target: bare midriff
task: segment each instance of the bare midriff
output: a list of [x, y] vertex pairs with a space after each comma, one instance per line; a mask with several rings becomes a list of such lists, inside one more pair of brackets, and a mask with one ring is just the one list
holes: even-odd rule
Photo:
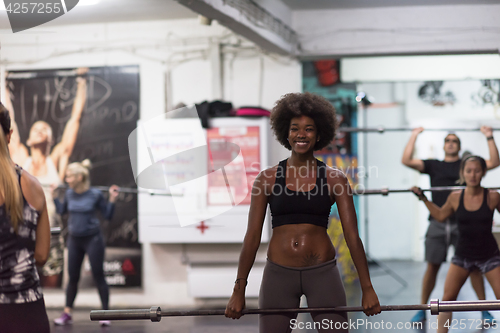
[[305, 223], [303, 224], [291, 224], [275, 227], [268, 248], [268, 258], [273, 262], [280, 265], [291, 267], [305, 267], [317, 265], [334, 259], [336, 253], [333, 245], [325, 227]]

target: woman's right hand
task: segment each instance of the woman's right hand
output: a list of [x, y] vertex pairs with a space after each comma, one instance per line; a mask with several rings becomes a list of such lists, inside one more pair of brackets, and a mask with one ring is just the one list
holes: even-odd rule
[[234, 319], [238, 319], [242, 316], [241, 312], [245, 307], [245, 293], [238, 290], [234, 290], [232, 295], [226, 307], [225, 314], [226, 317]]
[[410, 189], [419, 199], [419, 200], [426, 201], [426, 199], [427, 199], [423, 193], [422, 189], [420, 187], [414, 186]]

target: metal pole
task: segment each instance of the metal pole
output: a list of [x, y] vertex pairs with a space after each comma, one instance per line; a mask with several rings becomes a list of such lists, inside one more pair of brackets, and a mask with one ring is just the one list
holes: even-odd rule
[[[143, 193], [152, 195], [171, 196], [183, 196], [183, 194], [179, 193], [173, 193], [165, 191], [157, 190], [148, 190], [133, 188], [124, 187], [120, 187], [118, 191], [118, 192], [123, 193]], [[109, 191], [110, 186], [91, 186], [91, 187], [99, 190], [105, 192]], [[63, 190], [68, 188], [69, 187], [65, 185], [61, 185], [56, 188], [59, 189], [63, 189]], [[42, 185], [42, 187], [50, 187], [47, 185]]]
[[[226, 309], [200, 310], [182, 310], [162, 311], [159, 306], [154, 306], [149, 309], [106, 310], [93, 310], [89, 313], [91, 321], [106, 320], [137, 320], [148, 319], [155, 322], [159, 322], [162, 317], [193, 316], [201, 316], [224, 315]], [[431, 314], [436, 315], [442, 312], [484, 311], [500, 310], [500, 301], [447, 301], [431, 300], [430, 304], [402, 305], [381, 305], [381, 311], [402, 311], [431, 310]], [[289, 313], [323, 313], [346, 312], [362, 312], [365, 310], [360, 306], [340, 306], [342, 307], [324, 308], [303, 308], [281, 309], [244, 309], [241, 314], [266, 314]]]
[[[381, 189], [366, 189], [358, 191], [354, 190], [353, 193], [355, 195], [373, 195], [380, 194], [386, 196], [390, 193], [412, 193], [411, 189], [395, 189], [383, 188]], [[421, 191], [426, 192], [434, 192], [447, 191], [462, 190], [466, 188], [465, 186], [442, 186], [440, 187], [433, 187], [425, 189], [421, 189]], [[486, 189], [495, 190], [500, 190], [500, 187], [486, 187]]]
[[[365, 122], [363, 122], [364, 128], [354, 127], [339, 127], [336, 132], [362, 132], [366, 133], [373, 132], [382, 133], [386, 132], [405, 131], [412, 131], [414, 128], [385, 128], [381, 126], [377, 127], [369, 128], [367, 127]], [[423, 131], [435, 131], [456, 132], [460, 132], [464, 131], [468, 132], [473, 131], [480, 131], [480, 128], [441, 128], [443, 129], [435, 128], [427, 128]], [[492, 128], [493, 131], [499, 131], [500, 128]], [[363, 106], [364, 110], [367, 107]]]
[[[365, 228], [364, 233], [365, 231], [365, 251], [368, 258], [370, 257], [369, 253], [369, 232], [368, 209], [369, 211], [368, 199], [366, 196], [363, 200], [364, 224]], [[366, 131], [363, 136], [363, 165], [365, 166], [363, 182], [364, 188], [368, 188], [368, 168], [369, 170], [368, 161], [368, 134]], [[363, 107], [363, 125], [365, 129], [367, 126], [367, 105], [361, 104]]]

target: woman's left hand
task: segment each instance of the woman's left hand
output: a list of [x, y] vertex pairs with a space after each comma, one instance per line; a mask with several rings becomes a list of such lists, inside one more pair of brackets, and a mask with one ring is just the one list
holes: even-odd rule
[[363, 312], [368, 316], [379, 314], [381, 311], [380, 303], [379, 302], [378, 297], [373, 288], [374, 287], [370, 287], [366, 289], [368, 290], [363, 290], [362, 301], [362, 306], [364, 310]]
[[119, 194], [119, 186], [115, 185], [111, 185], [109, 189], [109, 201], [112, 203], [114, 203]]

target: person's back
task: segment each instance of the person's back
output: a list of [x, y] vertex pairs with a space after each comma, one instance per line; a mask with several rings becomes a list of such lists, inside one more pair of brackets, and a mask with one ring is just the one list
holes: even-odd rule
[[[15, 230], [12, 225], [5, 203], [0, 206], [0, 325], [2, 333], [31, 332], [35, 333], [50, 332], [48, 320], [45, 310], [44, 300], [39, 278], [35, 264], [35, 256], [38, 222], [40, 213], [33, 208], [23, 197], [22, 219]], [[16, 171], [20, 178], [20, 168]]]
[[[8, 212], [7, 213], [5, 202], [0, 207], [0, 304], [31, 302], [36, 301], [42, 298], [42, 292], [39, 279], [35, 265], [34, 250], [35, 252], [36, 232], [37, 224], [39, 213], [24, 200], [23, 209], [23, 222], [18, 224], [17, 233], [12, 226]], [[18, 175], [21, 171], [17, 171]]]
[[12, 133], [9, 113], [0, 102], [0, 329], [2, 333], [49, 333], [50, 329], [38, 273], [35, 264], [42, 265], [46, 262], [48, 256], [50, 244], [50, 231], [46, 206], [42, 188], [36, 179], [28, 173], [24, 173], [20, 167], [14, 165], [10, 158], [7, 146]]

